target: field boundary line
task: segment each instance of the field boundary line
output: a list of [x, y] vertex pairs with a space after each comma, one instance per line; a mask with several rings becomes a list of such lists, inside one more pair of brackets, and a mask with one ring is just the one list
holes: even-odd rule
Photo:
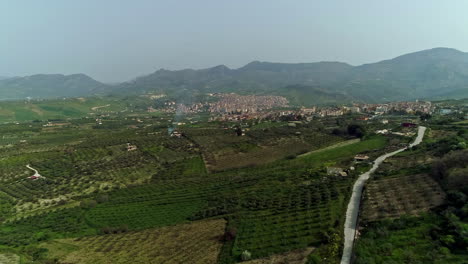
[[339, 142], [335, 144], [328, 146], [324, 148], [319, 149], [302, 154], [297, 157], [303, 157], [314, 153], [318, 153], [324, 151], [336, 148], [350, 145], [356, 143], [360, 142], [361, 141], [358, 137], [358, 139], [347, 140], [345, 141]]

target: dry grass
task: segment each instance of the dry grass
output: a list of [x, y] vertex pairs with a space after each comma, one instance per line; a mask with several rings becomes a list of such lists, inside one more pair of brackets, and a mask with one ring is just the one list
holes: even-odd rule
[[253, 150], [246, 153], [223, 153], [219, 155], [215, 155], [215, 161], [210, 167], [211, 171], [221, 170], [244, 167], [247, 166], [256, 166], [268, 163], [285, 157], [289, 155], [292, 155], [310, 150], [311, 146], [305, 144], [299, 140], [292, 138], [294, 139], [285, 139], [280, 141], [277, 145], [269, 146], [261, 146]]
[[291, 251], [286, 253], [274, 255], [269, 257], [250, 261], [244, 262], [242, 263], [249, 264], [305, 264], [307, 260], [307, 258], [314, 249], [313, 247], [307, 247], [309, 248], [300, 249]]
[[428, 134], [428, 137], [431, 138], [438, 140], [444, 138], [449, 137], [456, 136], [457, 132], [455, 131], [446, 130], [436, 129], [431, 129]]
[[86, 237], [79, 239], [63, 239], [58, 242], [79, 247], [79, 249], [68, 254], [61, 258], [61, 263], [99, 264], [140, 263], [150, 264], [151, 263], [198, 263], [202, 264], [215, 263], [222, 245], [218, 238], [224, 233], [225, 225], [225, 220], [211, 220], [209, 221], [201, 221], [180, 225], [125, 233]]
[[429, 165], [434, 161], [434, 157], [429, 153], [425, 152], [426, 153], [419, 153], [415, 155], [395, 156], [388, 159], [382, 163], [378, 170], [379, 171], [397, 171], [401, 169], [415, 167], [421, 165]]
[[388, 218], [398, 217], [405, 214], [413, 215], [417, 215], [422, 212], [426, 211], [443, 203], [446, 196], [438, 183], [429, 176], [425, 174], [416, 174], [418, 175], [401, 176], [381, 179], [372, 181], [366, 186], [365, 199], [362, 212], [364, 219], [371, 221]]
[[20, 258], [19, 256], [12, 253], [1, 253], [0, 256], [0, 263], [3, 264], [19, 264], [20, 262]]

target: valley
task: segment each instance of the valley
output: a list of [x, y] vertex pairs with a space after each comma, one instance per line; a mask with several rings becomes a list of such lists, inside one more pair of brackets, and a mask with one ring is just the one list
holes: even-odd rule
[[468, 38], [466, 32], [468, 1], [371, 1], [241, 1], [91, 0], [69, 1], [49, 0], [45, 1], [0, 1], [0, 264], [468, 264]]
[[[0, 229], [1, 256], [19, 256], [24, 260], [42, 263], [108, 263], [106, 259], [117, 257], [123, 261], [134, 259], [135, 263], [144, 263], [156, 256], [139, 254], [126, 241], [147, 241], [136, 237], [146, 237], [154, 242], [140, 245], [148, 252], [167, 244], [170, 253], [156, 254], [167, 263], [182, 263], [180, 258], [191, 259], [193, 263], [214, 263], [197, 254], [211, 248], [217, 263], [234, 263], [247, 259], [288, 258], [285, 253], [312, 247], [304, 261], [311, 264], [314, 259], [321, 259], [321, 263], [339, 263], [346, 234], [343, 229], [348, 202], [354, 192], [352, 187], [361, 175], [371, 168], [373, 159], [382, 160], [379, 156], [399, 152], [415, 139], [417, 128], [405, 124], [421, 123], [419, 116], [380, 114], [368, 119], [366, 113], [349, 113], [338, 116], [321, 116], [321, 110], [307, 113], [296, 110], [282, 110], [285, 115], [267, 119], [249, 119], [217, 122], [204, 113], [182, 113], [174, 120], [177, 111], [172, 112], [153, 106], [154, 111], [148, 112], [144, 103], [138, 107], [128, 101], [128, 112], [111, 111], [106, 107], [93, 109], [94, 115], [63, 120], [14, 122], [0, 125], [2, 135], [0, 153], [0, 207], [2, 214]], [[394, 217], [394, 213], [375, 212], [365, 199], [381, 184], [371, 178], [364, 189], [364, 201], [357, 230], [362, 230], [362, 223]], [[443, 206], [445, 197], [435, 180], [420, 178], [429, 184], [425, 192], [440, 192], [440, 197], [417, 210], [403, 210], [411, 215], [422, 213], [435, 206]], [[152, 232], [166, 232], [169, 237], [179, 237], [187, 243], [186, 255], [180, 255], [171, 243], [152, 236]], [[445, 133], [438, 132], [439, 122], [434, 118], [425, 124], [436, 142], [445, 138]], [[387, 171], [389, 162], [408, 151], [403, 151], [383, 163], [372, 175]], [[206, 234], [191, 235], [190, 225], [206, 225]], [[200, 238], [207, 235], [204, 242], [187, 239], [192, 235]], [[433, 110], [449, 107], [444, 103], [436, 103]], [[421, 169], [406, 175], [427, 173], [427, 169]], [[200, 243], [207, 243], [205, 248], [191, 249]], [[368, 155], [368, 161], [360, 162], [354, 160]], [[82, 252], [90, 250], [97, 253], [84, 256]], [[375, 133], [384, 128], [394, 133]], [[416, 143], [420, 142], [423, 133], [420, 129]], [[428, 196], [415, 196], [420, 198], [401, 198], [410, 201]], [[98, 100], [95, 107], [107, 105]], [[457, 127], [463, 128], [464, 123], [457, 122]], [[356, 252], [361, 250], [358, 238]], [[411, 151], [419, 146], [410, 144]], [[383, 198], [375, 197], [377, 204]], [[115, 241], [103, 243], [97, 241]]]

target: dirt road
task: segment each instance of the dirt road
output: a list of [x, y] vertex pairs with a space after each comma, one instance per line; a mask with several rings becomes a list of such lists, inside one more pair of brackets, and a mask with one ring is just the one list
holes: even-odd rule
[[[396, 151], [382, 155], [375, 160], [373, 166], [370, 170], [365, 173], [361, 174], [356, 181], [353, 187], [352, 195], [347, 208], [346, 217], [344, 228], [345, 239], [344, 243], [343, 256], [342, 254], [341, 264], [351, 264], [352, 251], [355, 238], [356, 226], [359, 211], [362, 192], [363, 187], [365, 183], [369, 178], [372, 173], [376, 171], [379, 166], [385, 159], [394, 155], [407, 149], [406, 147]], [[412, 147], [421, 143], [425, 132], [427, 127], [420, 126], [418, 129], [418, 134], [415, 140], [409, 147]]]

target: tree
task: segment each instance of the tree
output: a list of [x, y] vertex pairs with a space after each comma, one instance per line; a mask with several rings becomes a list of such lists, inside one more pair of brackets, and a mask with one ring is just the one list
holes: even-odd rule
[[226, 232], [225, 232], [221, 238], [222, 239], [220, 240], [224, 242], [233, 240], [235, 238], [237, 234], [237, 230], [233, 228], [228, 229]]
[[420, 116], [420, 120], [423, 121], [429, 120], [432, 116], [430, 114], [426, 113], [421, 113]]
[[320, 257], [316, 255], [309, 255], [307, 262], [307, 264], [318, 264], [322, 263], [322, 261]]
[[366, 132], [364, 127], [358, 124], [350, 124], [349, 126], [348, 124], [347, 130], [349, 135], [355, 136], [359, 138], [361, 138], [365, 136]]

